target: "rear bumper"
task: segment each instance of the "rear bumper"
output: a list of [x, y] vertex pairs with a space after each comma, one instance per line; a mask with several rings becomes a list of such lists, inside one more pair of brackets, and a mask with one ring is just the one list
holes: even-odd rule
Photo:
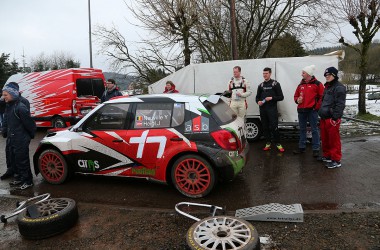
[[244, 149], [242, 152], [234, 151], [220, 150], [217, 152], [213, 152], [212, 154], [208, 154], [210, 158], [211, 162], [218, 174], [218, 177], [223, 181], [229, 181], [233, 179], [239, 173], [240, 173], [245, 166], [248, 159], [249, 144], [247, 143]]

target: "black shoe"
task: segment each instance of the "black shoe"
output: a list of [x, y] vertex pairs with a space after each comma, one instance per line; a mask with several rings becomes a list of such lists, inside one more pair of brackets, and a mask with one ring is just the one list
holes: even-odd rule
[[296, 150], [293, 150], [293, 154], [300, 154], [305, 153], [305, 148], [300, 148]]
[[332, 161], [328, 163], [327, 162], [325, 166], [330, 169], [337, 168], [341, 167], [341, 162], [337, 161]]
[[15, 180], [11, 182], [8, 184], [11, 186], [17, 186], [22, 184], [22, 181], [18, 180]]
[[13, 177], [13, 174], [7, 172], [5, 173], [1, 176], [0, 177], [1, 180], [3, 180]]
[[321, 156], [317, 157], [318, 162], [319, 161], [322, 161], [326, 163], [330, 163], [331, 161], [332, 160], [328, 157]]
[[24, 183], [20, 186], [16, 188], [18, 189], [21, 190], [24, 190], [28, 188], [33, 186], [33, 183]]
[[318, 156], [319, 158], [319, 150], [313, 150], [313, 157], [317, 158]]

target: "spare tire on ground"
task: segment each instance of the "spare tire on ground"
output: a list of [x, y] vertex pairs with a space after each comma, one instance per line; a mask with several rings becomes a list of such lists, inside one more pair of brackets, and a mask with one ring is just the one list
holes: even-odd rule
[[257, 231], [251, 223], [239, 218], [228, 216], [215, 216], [213, 217], [208, 217], [197, 222], [191, 226], [187, 233], [187, 237], [186, 237], [188, 246], [193, 250], [198, 249], [210, 250], [215, 249], [253, 250], [260, 250], [260, 240]]
[[78, 219], [78, 211], [76, 203], [74, 200], [67, 198], [52, 198], [37, 204], [32, 205], [18, 215], [17, 221], [20, 234], [28, 239], [34, 239], [34, 240], [46, 238], [59, 234], [69, 229], [74, 226]]

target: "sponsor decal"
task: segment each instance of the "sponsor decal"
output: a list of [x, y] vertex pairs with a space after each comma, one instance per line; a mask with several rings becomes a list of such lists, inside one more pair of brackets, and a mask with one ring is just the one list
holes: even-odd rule
[[166, 144], [167, 138], [164, 136], [150, 136], [148, 137], [149, 130], [145, 130], [140, 137], [131, 137], [129, 141], [130, 144], [135, 143], [139, 144], [138, 147], [136, 158], [142, 158], [143, 153], [144, 149], [146, 143], [159, 143], [159, 146], [157, 154], [157, 158], [161, 158], [164, 152], [164, 151]]
[[209, 118], [202, 116], [198, 116], [189, 121], [188, 120], [185, 124], [185, 133], [207, 133], [209, 130]]
[[155, 169], [141, 168], [140, 169], [136, 168], [132, 168], [132, 174], [141, 175], [145, 175], [154, 176], [156, 175], [156, 171]]
[[95, 160], [96, 161], [92, 160], [78, 160], [78, 165], [81, 169], [82, 168], [92, 171], [96, 171], [100, 167], [99, 162]]

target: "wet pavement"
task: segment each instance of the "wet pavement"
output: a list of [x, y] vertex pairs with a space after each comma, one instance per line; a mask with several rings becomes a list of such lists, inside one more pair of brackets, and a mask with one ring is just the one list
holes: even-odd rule
[[[227, 183], [219, 183], [210, 195], [204, 198], [194, 200], [183, 196], [173, 187], [138, 179], [90, 176], [77, 175], [65, 184], [59, 185], [51, 185], [43, 181], [40, 175], [34, 178], [34, 187], [24, 191], [11, 190], [8, 184], [10, 180], [0, 181], [0, 195], [12, 195], [28, 197], [38, 194], [49, 192], [54, 197], [68, 197], [80, 202], [116, 205], [126, 207], [157, 208], [164, 208], [173, 209], [176, 203], [186, 201], [212, 204], [225, 207], [229, 210], [233, 210], [275, 202], [285, 204], [301, 203], [304, 209], [336, 209], [342, 207], [350, 208], [372, 206], [380, 206], [380, 149], [380, 136], [367, 136], [363, 137], [347, 137], [342, 139], [343, 151], [342, 167], [338, 169], [328, 169], [314, 158], [310, 147], [304, 155], [293, 155], [292, 150], [297, 148], [297, 140], [284, 140], [283, 145], [286, 151], [280, 154], [274, 149], [269, 152], [262, 152], [263, 141], [250, 144], [249, 161], [243, 172], [239, 174], [234, 181]], [[0, 173], [4, 173], [6, 169], [5, 152], [5, 139], [0, 138]], [[47, 131], [39, 128], [36, 138], [30, 144], [30, 154], [31, 158], [40, 141]]]

